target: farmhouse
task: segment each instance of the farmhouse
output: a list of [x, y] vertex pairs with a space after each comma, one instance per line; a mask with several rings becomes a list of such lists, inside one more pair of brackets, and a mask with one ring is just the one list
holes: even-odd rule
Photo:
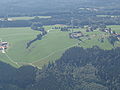
[[117, 37], [120, 41], [120, 35], [119, 35]]
[[8, 48], [8, 42], [0, 42], [0, 50], [3, 49], [1, 50], [6, 49]]
[[115, 37], [120, 41], [120, 34], [116, 33], [111, 35]]
[[70, 39], [71, 38], [75, 38], [75, 39], [79, 38], [83, 36], [83, 33], [80, 31], [76, 32], [74, 32], [69, 34]]
[[110, 34], [113, 34], [113, 32], [111, 28], [106, 28], [102, 31]]
[[86, 33], [87, 32], [93, 32], [94, 31], [92, 27], [87, 27]]
[[116, 36], [119, 41], [120, 41], [120, 34], [117, 34]]

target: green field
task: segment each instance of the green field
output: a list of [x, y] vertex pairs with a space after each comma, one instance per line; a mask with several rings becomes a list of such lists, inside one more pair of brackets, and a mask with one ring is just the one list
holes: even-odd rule
[[120, 34], [120, 25], [111, 25], [106, 27], [113, 28], [111, 29], [118, 33]]
[[[54, 61], [60, 58], [63, 52], [71, 47], [75, 46], [81, 46], [85, 48], [89, 48], [95, 45], [97, 45], [101, 47], [99, 48], [106, 49], [111, 49], [114, 47], [107, 41], [109, 40], [105, 39], [104, 43], [101, 43], [97, 40], [101, 38], [104, 33], [97, 30], [93, 32], [85, 32], [85, 30], [83, 29], [77, 29], [73, 30], [76, 31], [81, 30], [84, 34], [88, 34], [90, 36], [90, 40], [88, 40], [85, 38], [80, 38], [85, 42], [81, 42], [79, 41], [74, 39], [70, 39], [69, 36], [69, 32], [62, 32], [59, 30], [52, 30], [51, 28], [55, 26], [44, 26], [47, 31], [49, 31], [47, 35], [42, 38], [42, 40], [39, 40], [35, 42], [27, 49], [26, 47], [26, 43], [35, 38], [36, 38], [36, 34], [37, 35], [41, 32], [33, 30], [32, 31], [29, 27], [23, 28], [0, 28], [0, 38], [4, 41], [10, 42], [9, 43], [9, 48], [7, 49], [5, 54], [4, 54], [0, 52], [0, 60], [8, 63], [14, 66], [18, 67], [22, 65], [32, 65], [37, 66], [41, 68], [44, 64], [46, 64], [50, 61]], [[117, 32], [120, 32], [119, 27], [120, 29], [120, 26], [109, 26], [107, 27], [113, 27], [111, 28]], [[117, 41], [116, 46], [120, 46], [120, 43], [118, 42]], [[60, 25], [55, 25], [58, 26], [63, 27]], [[79, 42], [79, 45], [78, 44]]]
[[97, 15], [97, 17], [112, 17], [112, 18], [116, 17], [120, 17], [120, 15]]
[[[34, 15], [33, 17], [25, 16], [23, 17], [9, 17], [9, 19], [14, 20], [29, 20], [34, 19]], [[37, 16], [40, 18], [51, 18], [51, 16]], [[2, 19], [4, 18], [0, 18], [1, 19]]]
[[[68, 33], [66, 32], [62, 32], [58, 30], [53, 30], [48, 33], [42, 40], [37, 41], [31, 45], [32, 46], [28, 49], [26, 49], [26, 44], [27, 42], [36, 38], [36, 35], [40, 33], [40, 32], [32, 30], [29, 28], [1, 28], [0, 31], [0, 39], [1, 37], [3, 41], [5, 41], [9, 42], [10, 45], [8, 50], [6, 52], [8, 53], [6, 53], [11, 59], [10, 61], [9, 58], [4, 54], [0, 53], [0, 60], [11, 63], [13, 65], [15, 65], [16, 62], [20, 65], [27, 64], [35, 64], [35, 65], [42, 61], [43, 62], [39, 64], [41, 66], [42, 63], [43, 66], [43, 63], [45, 64], [49, 61], [48, 57], [52, 58], [51, 59], [50, 61], [53, 60], [57, 59], [61, 56], [62, 52], [70, 47], [74, 46], [77, 42], [76, 40], [69, 39]], [[49, 26], [45, 28], [47, 29], [51, 28]], [[14, 61], [15, 63], [11, 62], [11, 60]], [[43, 61], [41, 60], [45, 60]]]

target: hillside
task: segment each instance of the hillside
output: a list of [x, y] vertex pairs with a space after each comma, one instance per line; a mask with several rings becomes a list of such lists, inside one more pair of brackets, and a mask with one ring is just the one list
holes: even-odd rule
[[[119, 90], [120, 88], [120, 63], [120, 59], [119, 61], [120, 55], [120, 51], [119, 53], [120, 48], [118, 48], [110, 50], [103, 50], [97, 47], [89, 48], [90, 49], [85, 49], [78, 47], [73, 47], [66, 51], [59, 60], [54, 63], [48, 63], [50, 64], [45, 66], [40, 70], [31, 66], [23, 66], [19, 68], [15, 68], [7, 64], [0, 62], [0, 89], [3, 90], [49, 90], [58, 90], [56, 89], [63, 90]], [[7, 70], [7, 74], [6, 72]]]

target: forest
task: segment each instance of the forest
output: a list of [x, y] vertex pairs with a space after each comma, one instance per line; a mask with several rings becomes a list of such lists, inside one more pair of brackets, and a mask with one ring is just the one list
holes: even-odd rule
[[120, 88], [120, 52], [120, 48], [115, 48], [111, 50], [103, 50], [96, 46], [92, 47], [94, 48], [83, 49], [85, 48], [78, 47], [74, 47], [69, 49], [64, 53], [60, 59], [55, 62], [51, 62], [47, 65], [46, 65], [41, 69], [35, 68], [37, 67], [27, 66], [23, 66], [19, 68], [16, 68], [9, 65], [5, 63], [1, 62], [0, 63], [0, 90], [119, 90]]

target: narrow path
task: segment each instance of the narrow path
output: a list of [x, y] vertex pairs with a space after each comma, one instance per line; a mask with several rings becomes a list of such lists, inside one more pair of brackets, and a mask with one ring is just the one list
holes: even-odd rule
[[13, 63], [16, 64], [19, 68], [19, 64], [10, 58], [7, 53], [4, 53], [9, 60]]
[[60, 49], [58, 50], [53, 52], [47, 56], [38, 60], [33, 61], [32, 63], [35, 63], [41, 61], [41, 60], [49, 57], [60, 51], [65, 50], [63, 49], [68, 49], [72, 47], [77, 46], [79, 44], [75, 44], [68, 47], [64, 47], [66, 48]]

